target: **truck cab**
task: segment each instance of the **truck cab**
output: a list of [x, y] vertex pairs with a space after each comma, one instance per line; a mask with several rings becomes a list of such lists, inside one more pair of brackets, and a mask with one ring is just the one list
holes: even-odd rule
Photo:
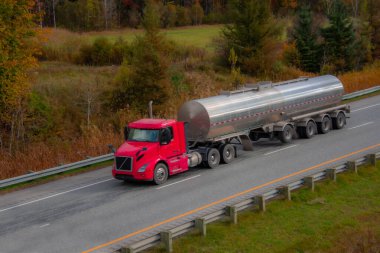
[[157, 119], [143, 119], [130, 123], [125, 130], [125, 141], [118, 149], [115, 153], [115, 159], [112, 171], [114, 178], [121, 180], [135, 180], [152, 181], [157, 184], [161, 184], [165, 182], [169, 176], [188, 170], [188, 159], [186, 149], [186, 140], [184, 130], [184, 123], [175, 120]]

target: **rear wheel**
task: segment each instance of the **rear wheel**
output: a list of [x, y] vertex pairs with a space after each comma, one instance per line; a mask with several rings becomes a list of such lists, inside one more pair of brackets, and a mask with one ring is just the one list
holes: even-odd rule
[[155, 166], [154, 175], [154, 180], [153, 178], [154, 183], [158, 185], [162, 184], [166, 182], [168, 177], [168, 170], [167, 166], [163, 163], [159, 163]]
[[220, 162], [220, 155], [219, 151], [215, 148], [211, 148], [208, 152], [207, 157], [206, 166], [210, 168], [214, 168], [218, 166]]
[[290, 143], [292, 141], [293, 133], [293, 129], [290, 125], [286, 125], [283, 130], [284, 131], [278, 132], [278, 137], [281, 142], [286, 143]]
[[346, 123], [346, 117], [344, 113], [343, 112], [339, 112], [336, 118], [333, 118], [332, 123], [334, 129], [340, 129], [344, 127]]
[[316, 134], [317, 130], [315, 123], [313, 121], [309, 121], [305, 127], [299, 127], [298, 130], [299, 135], [301, 138], [305, 138], [309, 139], [313, 137]]
[[249, 134], [249, 138], [253, 141], [257, 141], [261, 138], [260, 137], [259, 133], [255, 132], [250, 132]]
[[332, 123], [330, 117], [326, 116], [322, 119], [322, 122], [317, 123], [318, 133], [323, 134], [328, 133], [330, 131]]
[[235, 149], [233, 145], [231, 144], [225, 144], [221, 146], [219, 150], [221, 155], [221, 160], [222, 162], [227, 164], [231, 162], [235, 157]]

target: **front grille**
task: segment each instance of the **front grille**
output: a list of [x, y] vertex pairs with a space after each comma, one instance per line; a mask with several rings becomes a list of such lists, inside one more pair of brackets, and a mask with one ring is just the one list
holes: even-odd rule
[[128, 171], [132, 171], [132, 158], [130, 157], [116, 157], [116, 169], [119, 170]]

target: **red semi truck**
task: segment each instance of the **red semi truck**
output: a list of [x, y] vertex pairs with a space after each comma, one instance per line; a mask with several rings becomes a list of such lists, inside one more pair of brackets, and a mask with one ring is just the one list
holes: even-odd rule
[[120, 180], [137, 180], [152, 181], [157, 184], [163, 184], [169, 176], [186, 171], [190, 168], [201, 164], [211, 168], [218, 166], [220, 162], [230, 163], [237, 155], [236, 141], [240, 143], [244, 150], [252, 150], [252, 142], [261, 138], [278, 139], [284, 143], [288, 143], [296, 136], [303, 138], [312, 138], [316, 133], [325, 134], [332, 129], [341, 129], [346, 123], [346, 115], [349, 111], [349, 106], [340, 104], [343, 93], [343, 85], [336, 77], [328, 75], [312, 78], [302, 78], [274, 84], [266, 82], [253, 85], [247, 85], [239, 90], [228, 92], [222, 92], [219, 96], [189, 101], [180, 108], [178, 115], [178, 120], [170, 119], [143, 119], [130, 123], [125, 129], [125, 141], [115, 153], [115, 160], [112, 171], [113, 176]]

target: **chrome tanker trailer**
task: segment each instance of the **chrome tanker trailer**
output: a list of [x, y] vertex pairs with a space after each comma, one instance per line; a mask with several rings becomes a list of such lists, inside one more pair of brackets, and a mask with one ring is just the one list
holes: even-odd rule
[[285, 143], [291, 142], [294, 137], [310, 138], [319, 133], [324, 134], [333, 129], [341, 129], [346, 123], [346, 115], [349, 111], [349, 106], [340, 104], [344, 91], [342, 83], [334, 76], [328, 75], [311, 78], [302, 78], [278, 83], [264, 82], [253, 85], [248, 85], [236, 91], [223, 92], [217, 96], [189, 101], [182, 105], [178, 114], [178, 120], [150, 119], [143, 119], [129, 124], [126, 131], [126, 141], [115, 154], [116, 158], [113, 173], [116, 178], [121, 179], [131, 178], [143, 180], [152, 180], [157, 183], [163, 183], [169, 175], [184, 171], [201, 163], [212, 168], [217, 166], [220, 162], [229, 163], [237, 156], [236, 143], [240, 142], [245, 150], [253, 150], [252, 142], [261, 138], [278, 139]]
[[[345, 105], [340, 105], [344, 91], [343, 86], [339, 79], [331, 75], [309, 78], [302, 78], [278, 83], [264, 82], [253, 85], [247, 85], [240, 90], [223, 92], [218, 96], [188, 101], [180, 109], [178, 115], [178, 121], [187, 122], [186, 138], [193, 149], [214, 146], [221, 142], [228, 143], [235, 138], [241, 142], [245, 150], [252, 150], [252, 142], [264, 137], [280, 139], [284, 143], [290, 142], [293, 137], [310, 138], [317, 133], [325, 134], [331, 129], [339, 129], [345, 126], [346, 120], [346, 113], [349, 113], [349, 107]], [[222, 161], [225, 152], [219, 148]], [[236, 154], [229, 146], [230, 151]]]

